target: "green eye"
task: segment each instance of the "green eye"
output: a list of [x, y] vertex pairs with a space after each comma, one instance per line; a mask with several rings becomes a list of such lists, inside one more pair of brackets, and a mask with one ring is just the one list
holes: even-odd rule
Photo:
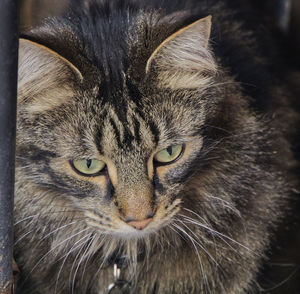
[[71, 164], [72, 166], [77, 172], [86, 176], [95, 176], [105, 167], [105, 163], [103, 161], [94, 159], [85, 159], [81, 160], [75, 160], [71, 161]]
[[173, 145], [166, 148], [164, 149], [155, 154], [154, 159], [157, 162], [165, 164], [168, 164], [174, 161], [179, 158], [183, 151], [184, 147], [184, 145]]

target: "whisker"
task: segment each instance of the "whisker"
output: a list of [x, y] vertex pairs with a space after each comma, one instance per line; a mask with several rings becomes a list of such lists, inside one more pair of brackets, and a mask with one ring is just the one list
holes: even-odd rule
[[44, 240], [48, 237], [55, 233], [56, 232], [60, 230], [64, 229], [64, 228], [74, 224], [78, 222], [76, 221], [74, 221], [68, 224], [66, 224], [60, 227], [55, 229], [46, 235], [39, 241], [35, 247], [36, 247]]
[[90, 228], [87, 228], [82, 230], [60, 242], [55, 247], [50, 250], [39, 259], [39, 260], [34, 266], [24, 280], [24, 282], [28, 279], [31, 274], [42, 261], [57, 248], [64, 243], [71, 239], [79, 234], [80, 234], [88, 230]]
[[296, 274], [300, 267], [299, 265], [298, 267], [293, 270], [289, 275], [289, 276], [282, 281], [278, 283], [278, 284], [270, 288], [264, 289], [260, 289], [260, 291], [265, 292], [269, 292], [274, 290], [278, 288], [284, 284], [289, 280]]
[[207, 276], [204, 270], [204, 269], [199, 252], [196, 246], [194, 241], [195, 241], [193, 237], [192, 237], [182, 228], [180, 226], [173, 223], [172, 225], [179, 230], [185, 235], [188, 237], [192, 244], [195, 250], [196, 254], [198, 258], [199, 263], [203, 276], [204, 284], [208, 289], [209, 292], [211, 292], [208, 284]]
[[37, 217], [37, 214], [35, 215], [28, 216], [14, 223], [14, 227], [15, 226], [20, 223], [26, 220], [34, 218], [36, 215]]
[[84, 267], [82, 272], [81, 283], [81, 284], [83, 283], [83, 279], [85, 272], [87, 264], [92, 254], [92, 251], [90, 249], [92, 245], [95, 240], [96, 236], [97, 235], [93, 234], [92, 238], [89, 243], [84, 253], [83, 254], [85, 257]]
[[[69, 253], [67, 253], [59, 259], [56, 261], [63, 259], [63, 261], [58, 273], [55, 286], [55, 294], [57, 291], [58, 284], [59, 280], [59, 277], [63, 268], [64, 265], [69, 255], [83, 244], [86, 242], [85, 239], [90, 235], [85, 235], [84, 237], [75, 242], [68, 252]], [[84, 241], [78, 245], [76, 247], [76, 244], [82, 241], [83, 239]]]
[[[107, 261], [108, 257], [104, 257], [103, 260], [99, 266], [98, 269], [94, 275], [94, 277], [93, 282], [94, 280], [97, 276], [102, 268], [105, 262]], [[99, 245], [99, 249], [105, 241], [107, 239], [108, 235], [103, 235], [104, 238], [101, 241]], [[98, 236], [98, 240], [96, 241], [98, 241], [100, 236]]]
[[[192, 223], [190, 222], [193, 221], [198, 223], [199, 224], [195, 224], [201, 227], [200, 225], [201, 224], [202, 226], [202, 228], [206, 229], [209, 233], [210, 232], [214, 240], [214, 244], [216, 244], [216, 242], [214, 236], [216, 236], [220, 239], [227, 245], [235, 252], [240, 256], [242, 257], [242, 255], [225, 240], [224, 239], [223, 237], [215, 233], [215, 232], [220, 233], [207, 226], [206, 226], [189, 217], [185, 215], [180, 214], [178, 215], [184, 217], [185, 221]], [[193, 210], [185, 209], [191, 212], [206, 223], [205, 219], [198, 214], [192, 211]], [[236, 242], [238, 241], [233, 240]], [[243, 246], [245, 246], [244, 244]]]
[[179, 222], [193, 234], [197, 240], [194, 239], [195, 243], [211, 258], [218, 268], [219, 267], [220, 267], [218, 263], [212, 256], [203, 246], [200, 242], [199, 237], [187, 226], [184, 222], [179, 220], [174, 220]]
[[[73, 262], [70, 272], [69, 278], [71, 285], [71, 290], [72, 294], [74, 293], [75, 281], [78, 269], [80, 265], [82, 259], [82, 257], [79, 261], [74, 273], [73, 278], [71, 283], [71, 276], [76, 263], [77, 259], [81, 253], [84, 248], [84, 244], [85, 245], [87, 241], [85, 240], [81, 245], [81, 247], [78, 252]], [[92, 234], [89, 234], [89, 238], [91, 235]]]
[[32, 232], [34, 231], [32, 230], [29, 231], [23, 235], [17, 240], [16, 241], [13, 246], [15, 246], [23, 239]]
[[251, 249], [239, 242], [233, 239], [228, 236], [221, 233], [197, 221], [196, 221], [193, 219], [183, 215], [185, 218], [185, 220], [189, 222], [199, 226], [207, 230], [212, 232], [218, 236], [220, 237], [220, 236], [225, 238], [236, 244], [249, 251], [255, 254]]
[[[233, 207], [233, 206], [230, 202], [219, 197], [214, 196], [210, 195], [206, 195], [206, 197], [213, 199], [215, 199], [221, 202], [223, 206], [227, 208], [233, 212], [238, 216], [241, 217], [240, 211], [237, 208]], [[187, 209], [185, 210], [192, 212], [191, 210]]]

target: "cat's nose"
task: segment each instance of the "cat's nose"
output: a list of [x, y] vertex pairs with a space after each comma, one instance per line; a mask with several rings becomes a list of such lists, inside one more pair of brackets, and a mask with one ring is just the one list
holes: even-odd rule
[[148, 219], [138, 220], [133, 220], [131, 219], [125, 220], [126, 223], [131, 226], [138, 230], [142, 230], [154, 219], [151, 217], [146, 218]]

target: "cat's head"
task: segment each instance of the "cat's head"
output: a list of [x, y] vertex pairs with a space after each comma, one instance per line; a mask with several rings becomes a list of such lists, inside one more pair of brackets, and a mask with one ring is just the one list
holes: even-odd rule
[[[113, 55], [122, 48], [106, 48], [105, 54], [98, 53], [90, 54], [92, 44], [85, 44], [88, 48], [83, 48], [83, 42], [77, 49], [69, 48], [79, 56], [74, 56], [72, 61], [51, 49], [34, 41], [20, 39], [19, 77], [18, 162], [22, 169], [18, 180], [32, 184], [32, 202], [36, 205], [44, 194], [49, 198], [49, 206], [41, 208], [41, 214], [45, 211], [48, 218], [57, 218], [54, 212], [51, 216], [48, 211], [61, 209], [72, 212], [74, 217], [81, 219], [85, 224], [100, 232], [125, 237], [139, 237], [158, 230], [171, 222], [173, 217], [185, 203], [185, 191], [193, 179], [198, 181], [199, 163], [206, 151], [203, 147], [205, 125], [213, 119], [218, 111], [222, 94], [214, 85], [216, 81], [217, 66], [209, 48], [209, 40], [211, 28], [211, 17], [209, 16], [184, 27], [170, 35], [150, 52], [147, 44], [142, 44], [147, 35], [130, 45], [126, 54], [127, 61], [119, 60], [123, 65], [121, 72], [114, 75], [112, 68], [116, 60], [110, 62], [109, 51]], [[135, 60], [140, 58], [140, 63]]]

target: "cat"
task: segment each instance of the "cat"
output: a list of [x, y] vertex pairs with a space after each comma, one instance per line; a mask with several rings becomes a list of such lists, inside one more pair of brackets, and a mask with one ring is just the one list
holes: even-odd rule
[[[262, 288], [257, 280], [273, 236], [289, 209], [291, 192], [297, 184], [292, 172], [296, 164], [290, 142], [295, 130], [296, 114], [291, 106], [293, 98], [288, 89], [280, 80], [271, 36], [265, 31], [259, 30], [255, 18], [253, 23], [245, 17], [249, 2], [223, 0], [159, 1], [100, 0], [75, 2], [64, 15], [47, 19], [43, 24], [23, 33], [20, 39], [15, 204], [15, 237], [14, 254], [21, 272], [17, 293], [27, 294], [74, 293], [105, 294], [113, 286], [112, 293], [151, 294], [258, 293]], [[245, 11], [238, 8], [241, 3], [246, 6]]]

